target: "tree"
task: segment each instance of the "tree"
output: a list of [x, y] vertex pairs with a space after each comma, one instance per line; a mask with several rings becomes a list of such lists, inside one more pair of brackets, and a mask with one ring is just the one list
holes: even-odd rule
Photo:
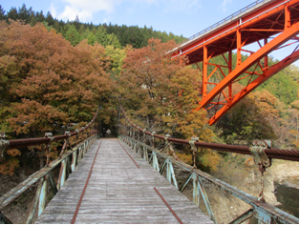
[[46, 16], [46, 19], [45, 20], [48, 24], [50, 26], [54, 25], [54, 21], [55, 22], [50, 12], [48, 12]]
[[26, 21], [29, 17], [31, 15], [30, 11], [31, 13], [32, 9], [31, 7], [30, 10], [27, 10], [26, 6], [24, 3], [20, 9], [19, 7], [18, 13], [19, 17], [21, 20], [25, 20]]
[[124, 49], [114, 48], [114, 46], [106, 46], [106, 56], [110, 58], [111, 72], [110, 71], [112, 79], [117, 79], [120, 73], [122, 68], [121, 68], [123, 64], [123, 61], [126, 56], [125, 50]]
[[282, 102], [272, 94], [266, 90], [258, 91], [253, 93], [255, 100], [257, 104], [261, 110], [262, 115], [269, 123], [276, 134], [277, 138], [273, 143], [275, 147], [280, 148], [291, 148], [293, 149], [298, 148], [298, 139], [297, 132], [299, 132], [299, 101], [297, 100], [295, 101], [289, 106]]
[[40, 12], [36, 12], [35, 16], [38, 23], [39, 22], [43, 22], [45, 19], [45, 17], [42, 10]]
[[[213, 134], [206, 123], [206, 112], [204, 109], [197, 111], [198, 103], [202, 98], [198, 95], [200, 84], [197, 79], [199, 76], [198, 71], [185, 66], [186, 58], [180, 57], [172, 59], [167, 53], [177, 45], [174, 41], [163, 43], [159, 40], [149, 39], [149, 45], [141, 49], [133, 49], [127, 51], [127, 56], [124, 60], [123, 70], [121, 72], [119, 86], [121, 94], [121, 102], [135, 122], [149, 131], [155, 131], [162, 135], [169, 134], [173, 137], [188, 139], [194, 136], [199, 137], [200, 141], [211, 141]], [[218, 157], [216, 153], [202, 151], [199, 156], [202, 163], [206, 162], [205, 158], [213, 157], [216, 164]]]
[[96, 37], [96, 41], [100, 44], [105, 47], [106, 46], [109, 44], [109, 40], [108, 35], [106, 32], [106, 30], [103, 26], [99, 26], [97, 30], [95, 35]]
[[88, 41], [89, 46], [90, 45], [94, 45], [96, 41], [96, 39], [95, 35], [91, 32], [90, 32], [87, 37]]
[[77, 31], [78, 29], [79, 31], [80, 25], [79, 17], [77, 14], [76, 17], [73, 23]]
[[[101, 99], [107, 99], [111, 89], [111, 83], [108, 75], [105, 71], [106, 62], [105, 49], [97, 43], [93, 46], [89, 45], [86, 40], [73, 47], [60, 35], [56, 34], [55, 30], [48, 31], [43, 25], [38, 23], [33, 27], [12, 21], [8, 25], [4, 20], [0, 24], [0, 39], [2, 40], [0, 54], [0, 85], [1, 89], [0, 94], [0, 125], [1, 131], [9, 131], [13, 137], [43, 137], [45, 132], [58, 132], [53, 124], [61, 126], [71, 122], [75, 123], [86, 122], [90, 121]], [[36, 155], [40, 157], [40, 152], [39, 148], [35, 148]], [[43, 156], [40, 163], [43, 165]], [[106, 107], [104, 102], [102, 107]]]
[[[278, 113], [276, 111], [266, 108], [262, 109], [259, 104], [253, 93], [251, 93], [244, 98], [238, 103], [221, 118], [217, 123], [216, 127], [217, 131], [216, 132], [224, 139], [225, 143], [230, 144], [244, 144], [251, 145], [252, 141], [256, 139], [269, 139], [274, 140], [277, 138], [272, 127], [268, 118], [264, 114], [273, 114], [274, 116]], [[244, 86], [237, 84], [233, 88], [233, 93], [238, 93]], [[260, 93], [259, 96], [263, 97], [267, 99], [266, 101], [274, 102], [275, 99], [271, 99], [265, 94]]]
[[16, 8], [14, 7], [13, 7], [8, 11], [7, 16], [8, 18], [14, 20], [20, 19]]
[[65, 35], [65, 37], [69, 42], [70, 40], [71, 45], [75, 46], [76, 45], [79, 43], [79, 35], [74, 25], [68, 25], [67, 31]]
[[5, 14], [5, 10], [3, 9], [1, 5], [0, 6], [0, 20], [6, 20], [6, 18], [7, 18]]
[[107, 42], [107, 46], [114, 46], [116, 48], [121, 48], [121, 45], [116, 35], [112, 34], [108, 34], [107, 37], [108, 41]]

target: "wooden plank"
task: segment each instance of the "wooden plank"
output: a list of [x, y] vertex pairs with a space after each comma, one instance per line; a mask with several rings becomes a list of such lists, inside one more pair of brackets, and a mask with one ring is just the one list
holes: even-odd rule
[[[172, 185], [147, 162], [134, 151], [122, 142], [115, 140], [103, 139], [95, 163], [85, 194], [82, 200], [76, 220], [76, 223], [169, 223], [176, 224], [178, 221], [154, 190], [154, 187], [158, 190], [172, 209], [184, 223], [213, 223], [198, 207]], [[37, 223], [70, 223], [74, 213], [89, 172], [90, 166], [93, 161], [99, 141], [96, 141], [89, 152], [84, 157], [61, 189], [48, 205], [40, 217], [38, 218]], [[131, 159], [120, 145], [124, 147], [131, 157]], [[139, 169], [135, 164], [139, 165]]]

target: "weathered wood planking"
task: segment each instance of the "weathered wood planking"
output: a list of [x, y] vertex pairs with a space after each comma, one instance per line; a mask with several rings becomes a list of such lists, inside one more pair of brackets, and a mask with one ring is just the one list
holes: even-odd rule
[[[201, 210], [185, 196], [181, 193], [142, 158], [130, 148], [120, 141], [107, 139], [103, 139], [100, 147], [91, 176], [77, 215], [76, 223], [174, 223], [179, 223], [178, 221], [155, 191], [155, 187], [183, 223], [213, 223], [210, 218], [200, 211]], [[35, 223], [70, 223], [72, 219], [80, 197], [85, 184], [100, 141], [99, 139], [94, 144], [70, 177], [52, 200]], [[131, 159], [121, 146], [122, 145], [131, 157]]]

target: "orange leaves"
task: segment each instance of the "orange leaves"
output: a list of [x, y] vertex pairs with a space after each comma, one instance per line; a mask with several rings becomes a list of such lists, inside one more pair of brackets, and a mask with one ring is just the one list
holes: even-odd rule
[[31, 100], [23, 99], [21, 103], [17, 103], [11, 108], [18, 112], [18, 116], [8, 119], [10, 124], [17, 134], [23, 133], [25, 134], [31, 132], [29, 131], [37, 130], [43, 133], [49, 130], [53, 130], [52, 124], [56, 121], [62, 120], [66, 120], [67, 116], [65, 113], [60, 111], [56, 108], [50, 105], [43, 106], [39, 102]]
[[[198, 82], [199, 72], [185, 65], [187, 59], [183, 57], [172, 59], [168, 53], [172, 49], [176, 46], [174, 42], [162, 43], [158, 40], [150, 39], [148, 46], [141, 49], [135, 49], [127, 50], [127, 56], [124, 60], [123, 71], [121, 72], [119, 86], [122, 98], [122, 105], [128, 108], [126, 111], [131, 119], [140, 126], [145, 128], [149, 131], [156, 131], [157, 134], [163, 135], [168, 133], [173, 137], [185, 139], [189, 139], [194, 136], [199, 137], [200, 141], [210, 142], [213, 135], [213, 133], [206, 124], [207, 119], [205, 110], [196, 111], [198, 104], [201, 100], [199, 93], [200, 83]], [[213, 170], [217, 164], [219, 158], [215, 153], [207, 152], [203, 152], [196, 157], [204, 157], [204, 161], [208, 166], [210, 160], [214, 163]], [[185, 161], [189, 163], [192, 157], [183, 153], [178, 155]]]
[[6, 153], [11, 156], [20, 156], [21, 154], [21, 152], [17, 149], [9, 149], [11, 150], [7, 150]]
[[201, 163], [204, 167], [209, 167], [212, 172], [216, 172], [218, 167], [217, 168], [218, 164], [219, 166], [220, 158], [216, 151], [209, 150], [205, 149], [207, 150], [202, 150], [200, 151], [205, 151], [205, 154], [201, 154], [199, 157], [199, 159]]
[[60, 35], [52, 31], [49, 32], [43, 25], [37, 24], [33, 27], [13, 21], [8, 24], [5, 22], [0, 22], [0, 38], [2, 42], [0, 53], [0, 69], [5, 72], [5, 76], [0, 75], [0, 85], [2, 89], [0, 93], [2, 100], [0, 104], [6, 103], [11, 115], [4, 114], [0, 115], [0, 120], [10, 121], [10, 124], [4, 125], [10, 127], [18, 134], [26, 134], [32, 131], [42, 133], [54, 130], [53, 123], [61, 125], [71, 122], [89, 121], [98, 104], [98, 100], [109, 95], [111, 88], [111, 83], [105, 69], [108, 64], [105, 54], [105, 48], [98, 44], [91, 46], [84, 41], [74, 47]]
[[12, 176], [14, 173], [15, 167], [16, 169], [19, 165], [19, 160], [15, 158], [12, 158], [7, 161], [2, 163], [0, 163], [0, 174], [7, 175], [8, 175]]
[[201, 140], [210, 140], [211, 136], [211, 132], [204, 126], [206, 113], [204, 110], [198, 111], [194, 111], [201, 99], [199, 95], [199, 83], [196, 81], [199, 76], [198, 71], [185, 66], [186, 58], [182, 57], [171, 59], [169, 52], [177, 45], [173, 42], [163, 43], [159, 40], [149, 39], [149, 45], [141, 49], [127, 50], [127, 56], [124, 61], [123, 70], [120, 77], [120, 81], [119, 85], [123, 99], [124, 105], [133, 110], [136, 116], [147, 117], [147, 120], [141, 118], [141, 123], [148, 127], [159, 126], [160, 132], [174, 134], [179, 133], [185, 138], [190, 138], [193, 136], [201, 136]]
[[193, 163], [193, 155], [191, 153], [189, 154], [176, 152], [176, 154], [180, 160], [189, 165], [192, 165]]
[[[105, 48], [97, 44], [90, 46], [84, 41], [74, 47], [60, 35], [53, 31], [48, 32], [44, 25], [38, 23], [33, 27], [11, 20], [9, 25], [3, 20], [0, 25], [0, 130], [10, 132], [11, 136], [20, 135], [19, 137], [43, 137], [45, 132], [51, 132], [55, 135], [62, 133], [69, 122], [76, 123], [90, 121], [100, 101], [106, 100], [112, 90], [112, 85], [109, 75], [104, 71], [109, 64], [105, 55]], [[26, 164], [25, 156], [19, 157], [20, 153], [18, 150], [8, 150], [7, 155], [7, 161], [0, 165], [0, 173], [7, 174], [12, 174], [14, 169], [19, 163], [17, 158], [23, 160], [22, 165]], [[45, 149], [37, 145], [31, 154], [40, 159], [40, 165], [43, 165], [43, 153]], [[57, 155], [57, 145], [53, 142], [50, 156], [53, 160]]]

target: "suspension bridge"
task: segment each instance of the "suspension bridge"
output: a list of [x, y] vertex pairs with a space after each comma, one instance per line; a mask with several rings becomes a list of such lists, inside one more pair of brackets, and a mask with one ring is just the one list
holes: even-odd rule
[[[141, 128], [132, 122], [121, 106], [119, 111], [126, 121], [127, 126], [119, 130], [119, 139], [99, 139], [94, 128], [98, 110], [90, 123], [78, 130], [57, 136], [47, 133], [41, 138], [6, 140], [4, 135], [0, 136], [0, 155], [10, 149], [33, 146], [42, 146], [46, 156], [46, 164], [44, 168], [34, 173], [21, 183], [0, 197], [0, 223], [11, 223], [12, 218], [7, 218], [2, 211], [30, 188], [36, 185], [35, 194], [26, 223], [37, 223], [218, 223], [205, 189], [207, 183], [214, 185], [248, 204], [250, 208], [235, 218], [231, 223], [241, 223], [252, 217], [256, 217], [260, 223], [299, 223], [299, 219], [273, 206], [265, 201], [263, 188], [257, 197], [253, 196], [179, 160], [173, 147], [173, 143], [190, 146], [191, 152], [195, 155], [199, 148], [206, 148], [218, 151], [232, 152], [240, 154], [252, 155], [256, 164], [262, 175], [271, 164], [271, 159], [281, 159], [299, 162], [299, 151], [270, 148], [268, 141], [256, 141], [254, 147], [240, 146], [198, 142], [197, 139], [183, 140], [159, 135]], [[192, 37], [173, 51], [173, 57], [184, 54], [188, 56], [190, 64], [196, 63], [203, 74], [202, 102], [199, 107], [216, 107], [215, 115], [210, 119], [210, 125], [215, 122], [244, 96], [276, 73], [299, 58], [298, 47], [283, 60], [270, 67], [267, 63], [267, 54], [290, 43], [290, 41], [299, 42], [299, 0], [259, 0], [247, 7]], [[239, 93], [234, 96], [232, 92], [232, 86], [244, 72], [257, 78], [248, 81], [248, 85]], [[244, 45], [258, 42], [261, 48], [242, 62], [241, 55]], [[58, 158], [50, 162], [49, 158], [51, 143], [64, 141]], [[212, 84], [209, 79], [217, 69], [225, 76], [221, 82]], [[228, 65], [211, 65], [210, 59], [221, 54]], [[193, 192], [190, 200], [182, 192], [191, 184]], [[233, 49], [237, 51], [237, 61], [234, 70], [231, 57]], [[185, 171], [186, 180], [178, 181], [178, 171]], [[156, 148], [157, 143], [163, 143], [167, 153], [161, 151]], [[216, 67], [211, 74], [206, 73], [209, 65]], [[207, 213], [199, 209], [200, 202], [205, 205]], [[70, 137], [76, 138], [76, 142], [72, 146]], [[208, 93], [208, 85], [216, 86]], [[253, 72], [248, 70], [255, 65]], [[202, 61], [202, 68], [197, 64]], [[260, 60], [264, 60], [263, 66]], [[218, 111], [219, 106], [223, 107]], [[85, 134], [86, 138], [81, 137]]]

